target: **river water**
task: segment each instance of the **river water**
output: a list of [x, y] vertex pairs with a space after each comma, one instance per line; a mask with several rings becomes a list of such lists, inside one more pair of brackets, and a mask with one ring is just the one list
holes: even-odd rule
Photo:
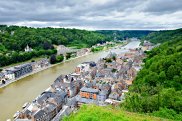
[[[16, 111], [21, 110], [22, 106], [25, 102], [30, 102], [34, 99], [42, 92], [50, 86], [57, 77], [61, 74], [67, 74], [73, 72], [75, 67], [79, 64], [86, 61], [97, 61], [101, 58], [105, 57], [109, 52], [110, 51], [103, 51], [96, 53], [85, 56], [62, 63], [52, 67], [48, 69], [35, 74], [24, 78], [9, 85], [1, 89], [0, 90], [0, 121], [5, 121], [8, 119], [12, 119], [13, 116]], [[139, 46], [140, 42], [138, 41], [132, 41], [124, 47], [115, 49], [112, 49], [111, 52], [120, 53], [124, 53], [128, 51], [127, 49], [131, 48], [135, 48]]]

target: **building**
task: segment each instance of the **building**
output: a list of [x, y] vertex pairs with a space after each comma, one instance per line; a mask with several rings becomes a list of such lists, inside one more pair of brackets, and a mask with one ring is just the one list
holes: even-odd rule
[[44, 59], [34, 62], [31, 63], [33, 71], [34, 70], [38, 70], [38, 69], [46, 67], [50, 65], [50, 63], [48, 59]]
[[97, 96], [97, 100], [100, 102], [104, 102], [108, 97], [111, 91], [111, 86], [108, 84], [101, 84], [101, 86], [99, 88], [99, 94]]
[[17, 66], [7, 69], [6, 68], [7, 74], [7, 78], [11, 80], [11, 79], [15, 79], [20, 77], [24, 75], [33, 71], [32, 67], [33, 66], [29, 63], [25, 64], [22, 65], [18, 66]]
[[4, 81], [6, 81], [4, 73], [0, 73], [0, 84], [5, 84], [6, 82]]
[[56, 47], [57, 51], [57, 55], [63, 54], [64, 55], [67, 53], [76, 53], [77, 50], [75, 49], [70, 48], [63, 45], [60, 45]]
[[13, 71], [9, 70], [8, 70], [3, 74], [5, 75], [5, 79], [8, 80], [14, 80], [15, 79], [15, 75]]
[[97, 97], [97, 100], [101, 102], [105, 101], [107, 99], [107, 95], [108, 95], [107, 91], [101, 90], [103, 91], [100, 91]]
[[91, 99], [96, 100], [97, 98], [97, 94], [100, 92], [98, 91], [100, 90], [91, 88], [83, 87], [80, 89], [80, 96], [83, 98]]
[[82, 56], [87, 54], [90, 53], [91, 49], [89, 48], [84, 48], [79, 50], [78, 50], [76, 54], [78, 56]]
[[33, 51], [33, 49], [27, 45], [24, 50], [25, 52], [29, 52]]
[[91, 70], [89, 69], [96, 66], [96, 63], [92, 61], [90, 62], [85, 62], [81, 64], [78, 65], [75, 70], [75, 73], [80, 73], [85, 72]]
[[62, 108], [65, 103], [66, 105], [67, 99], [67, 95], [64, 91], [60, 90], [56, 90], [55, 92], [46, 91], [44, 92], [40, 95], [29, 105], [22, 110], [24, 111], [21, 111], [16, 119], [27, 119], [33, 121], [49, 121], [53, 119], [59, 112]]

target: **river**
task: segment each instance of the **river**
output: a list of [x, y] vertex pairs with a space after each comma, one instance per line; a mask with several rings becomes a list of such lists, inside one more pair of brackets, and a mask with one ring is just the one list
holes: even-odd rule
[[[79, 64], [86, 61], [99, 61], [97, 60], [104, 57], [110, 52], [108, 51], [103, 51], [96, 53], [85, 56], [75, 59], [59, 64], [48, 69], [35, 74], [24, 78], [9, 85], [1, 89], [0, 90], [0, 121], [5, 121], [8, 119], [12, 119], [13, 116], [16, 111], [21, 110], [22, 105], [26, 102], [30, 102], [34, 99], [42, 92], [50, 86], [57, 77], [61, 74], [67, 74], [74, 71], [74, 68]], [[135, 48], [139, 46], [140, 42], [138, 41], [132, 41], [124, 47], [115, 49], [112, 49], [111, 52], [120, 53], [124, 53], [128, 51], [127, 49], [130, 48]]]

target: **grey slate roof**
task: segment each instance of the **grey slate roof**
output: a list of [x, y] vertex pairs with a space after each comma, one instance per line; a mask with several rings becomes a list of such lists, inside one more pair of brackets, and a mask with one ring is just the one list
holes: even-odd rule
[[46, 112], [43, 110], [38, 110], [34, 115], [35, 119], [40, 119], [45, 116], [46, 116]]
[[2, 73], [0, 73], [0, 78], [3, 78], [5, 75]]
[[95, 103], [96, 105], [97, 101], [92, 99], [82, 98], [79, 96], [76, 97], [76, 98], [78, 102], [89, 104], [91, 103]]
[[100, 90], [96, 89], [83, 87], [79, 90], [86, 92], [91, 92], [96, 93]]

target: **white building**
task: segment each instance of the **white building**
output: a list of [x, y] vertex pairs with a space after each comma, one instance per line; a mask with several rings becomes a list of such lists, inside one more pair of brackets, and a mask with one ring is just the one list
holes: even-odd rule
[[76, 67], [75, 72], [78, 73], [89, 71], [90, 67], [90, 64], [88, 63], [83, 63], [81, 64], [80, 64]]
[[4, 73], [0, 73], [0, 83], [1, 85], [4, 81], [5, 83], [5, 77]]
[[27, 45], [25, 49], [24, 48], [25, 52], [29, 52], [33, 51], [33, 49]]
[[15, 78], [15, 74], [13, 73], [14, 72], [8, 71], [3, 74], [5, 74], [5, 78], [8, 80], [14, 80]]

